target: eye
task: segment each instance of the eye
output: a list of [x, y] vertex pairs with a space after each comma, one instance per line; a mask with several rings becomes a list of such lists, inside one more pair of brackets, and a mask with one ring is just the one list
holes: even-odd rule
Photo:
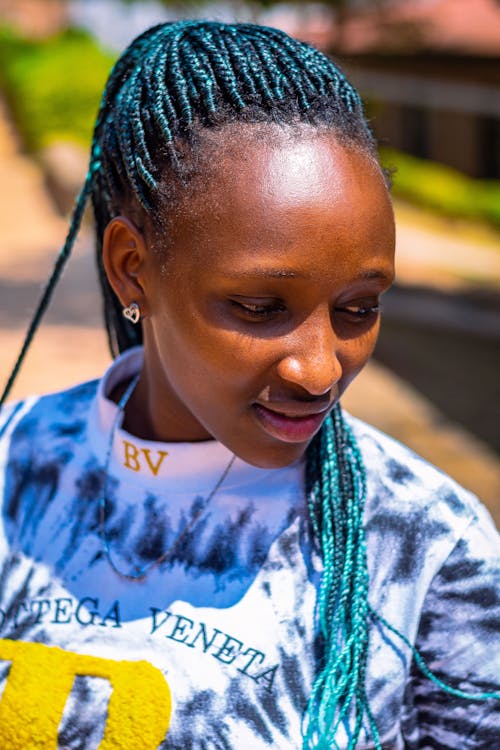
[[248, 301], [238, 300], [233, 299], [229, 301], [239, 314], [248, 319], [259, 320], [269, 319], [286, 310], [285, 306], [280, 302], [276, 300], [267, 302]]
[[354, 319], [363, 320], [378, 315], [381, 311], [381, 304], [368, 305], [364, 303], [353, 303], [344, 306], [336, 308], [336, 312], [344, 313]]

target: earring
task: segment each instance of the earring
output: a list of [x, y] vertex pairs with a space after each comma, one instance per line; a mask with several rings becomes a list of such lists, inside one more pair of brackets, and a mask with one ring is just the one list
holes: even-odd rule
[[141, 317], [141, 314], [139, 306], [136, 302], [132, 302], [130, 305], [125, 307], [122, 311], [122, 315], [128, 320], [134, 324], [138, 323]]

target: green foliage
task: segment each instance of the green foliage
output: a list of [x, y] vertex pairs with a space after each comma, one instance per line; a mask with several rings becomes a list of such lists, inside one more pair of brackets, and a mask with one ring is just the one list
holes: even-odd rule
[[5, 93], [17, 125], [28, 148], [35, 151], [57, 140], [69, 140], [86, 145], [90, 144], [92, 129], [102, 90], [113, 61], [113, 56], [101, 49], [90, 35], [82, 31], [70, 29], [48, 40], [28, 40], [18, 36], [8, 29], [0, 26], [0, 84]]
[[473, 179], [450, 167], [438, 163], [420, 159], [392, 149], [381, 149], [381, 158], [384, 166], [395, 170], [393, 176], [393, 193], [414, 203], [448, 216], [484, 220], [500, 227], [500, 181]]

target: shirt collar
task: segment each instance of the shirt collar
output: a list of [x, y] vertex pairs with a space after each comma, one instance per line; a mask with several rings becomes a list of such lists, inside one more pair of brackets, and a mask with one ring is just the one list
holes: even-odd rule
[[[178, 481], [184, 492], [204, 492], [212, 490], [231, 460], [232, 452], [217, 440], [194, 442], [166, 442], [143, 440], [121, 430], [122, 419], [118, 407], [109, 397], [117, 385], [129, 380], [140, 372], [143, 361], [143, 347], [134, 347], [121, 355], [114, 361], [99, 383], [89, 418], [90, 440], [100, 463], [104, 464], [109, 447], [111, 434], [115, 433], [109, 463], [109, 473], [132, 482], [151, 483], [155, 488], [165, 480], [169, 482], [169, 489], [174, 489]], [[255, 467], [237, 457], [224, 482], [225, 488], [262, 481], [268, 474], [288, 469], [263, 469]]]

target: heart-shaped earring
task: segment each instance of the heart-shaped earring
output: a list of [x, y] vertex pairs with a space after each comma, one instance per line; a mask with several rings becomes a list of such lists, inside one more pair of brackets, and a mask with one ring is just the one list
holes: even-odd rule
[[141, 315], [139, 306], [136, 302], [132, 302], [130, 305], [123, 308], [122, 313], [123, 316], [132, 323], [135, 324], [139, 322]]

